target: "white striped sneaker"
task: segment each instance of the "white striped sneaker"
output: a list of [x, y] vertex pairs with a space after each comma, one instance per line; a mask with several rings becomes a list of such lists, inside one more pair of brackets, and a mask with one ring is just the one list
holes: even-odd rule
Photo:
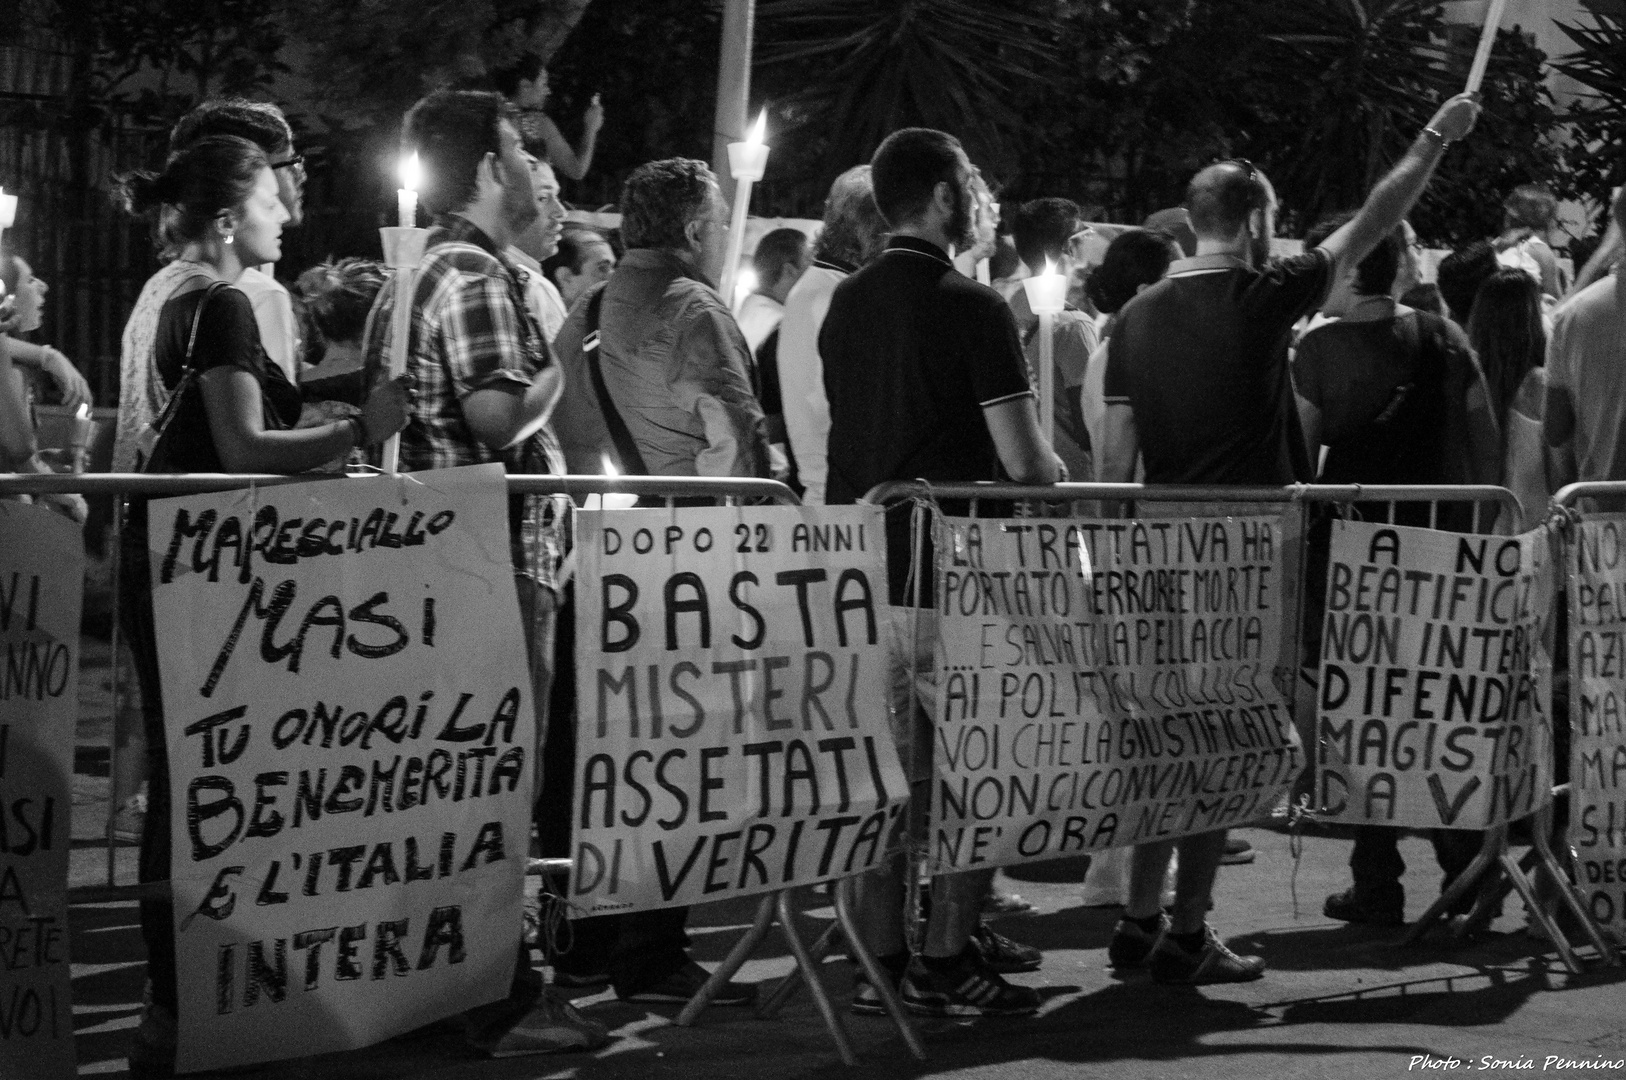
[[988, 967], [974, 948], [968, 947], [951, 968], [934, 970], [917, 957], [911, 961], [900, 988], [900, 996], [909, 1011], [928, 1016], [1017, 1016], [1037, 1012], [1040, 1002], [1038, 992], [1028, 987], [1012, 985]]

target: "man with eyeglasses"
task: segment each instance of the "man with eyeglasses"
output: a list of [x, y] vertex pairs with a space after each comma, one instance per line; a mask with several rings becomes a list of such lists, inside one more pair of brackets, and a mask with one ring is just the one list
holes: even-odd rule
[[[1197, 240], [1197, 255], [1173, 263], [1166, 278], [1131, 300], [1121, 311], [1106, 354], [1104, 438], [1097, 460], [1101, 481], [1129, 482], [1140, 457], [1148, 484], [1274, 486], [1314, 479], [1296, 408], [1287, 352], [1293, 325], [1323, 303], [1332, 284], [1360, 262], [1400, 224], [1425, 189], [1448, 144], [1469, 134], [1479, 113], [1475, 97], [1462, 94], [1444, 103], [1398, 164], [1378, 183], [1356, 215], [1319, 245], [1294, 258], [1268, 262], [1278, 203], [1268, 179], [1247, 160], [1233, 160], [1206, 167], [1189, 184], [1185, 202]], [[1247, 981], [1263, 976], [1263, 959], [1233, 953], [1206, 920], [1227, 834], [1221, 830], [1137, 847], [1132, 855], [1128, 904], [1109, 947], [1109, 962], [1118, 969], [1149, 965], [1154, 981], [1187, 985]], [[1173, 916], [1163, 914], [1159, 901], [1166, 868], [1177, 844], [1180, 854]], [[1223, 503], [1216, 507], [1162, 507], [1163, 513], [1227, 512]]]

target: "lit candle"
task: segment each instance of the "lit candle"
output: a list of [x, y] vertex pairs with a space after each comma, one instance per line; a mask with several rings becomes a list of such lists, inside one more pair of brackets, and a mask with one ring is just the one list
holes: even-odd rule
[[[387, 367], [390, 378], [398, 377], [406, 371], [411, 321], [411, 306], [418, 268], [424, 253], [428, 231], [415, 227], [418, 184], [421, 178], [418, 155], [414, 153], [400, 161], [399, 174], [403, 187], [398, 190], [399, 226], [381, 228], [381, 241], [386, 263], [392, 270], [392, 327]], [[382, 470], [392, 474], [399, 471], [400, 433], [386, 439], [382, 449]]]
[[1465, 92], [1470, 93], [1478, 92], [1485, 74], [1498, 30], [1501, 23], [1507, 0], [1490, 0], [1486, 19], [1469, 74]]
[[73, 473], [85, 473], [88, 456], [87, 450], [97, 423], [91, 418], [90, 406], [86, 403], [81, 403], [75, 413], [73, 427], [70, 439], [70, 447]]
[[[588, 510], [612, 510], [629, 509], [636, 505], [639, 496], [629, 493], [608, 492], [603, 494], [591, 494], [586, 497], [583, 509]], [[605, 476], [613, 478], [619, 475], [614, 463], [607, 454], [601, 458]]]
[[416, 152], [401, 160], [399, 174], [402, 186], [398, 191], [398, 225], [403, 228], [412, 228], [416, 225], [417, 189], [421, 181], [421, 169], [418, 154]]
[[753, 184], [764, 176], [770, 148], [765, 143], [766, 112], [765, 107], [746, 141], [728, 144], [728, 152], [731, 174], [736, 181], [735, 195], [729, 237], [719, 290], [725, 302], [732, 300], [742, 252], [749, 204]]
[[14, 225], [18, 202], [18, 196], [5, 194], [3, 187], [0, 187], [0, 234]]
[[1064, 310], [1068, 280], [1066, 274], [1056, 272], [1054, 261], [1047, 258], [1044, 272], [1024, 279], [1023, 285], [1030, 307], [1039, 317], [1039, 415], [1041, 430], [1047, 441], [1053, 441], [1055, 405], [1054, 325], [1055, 316]]

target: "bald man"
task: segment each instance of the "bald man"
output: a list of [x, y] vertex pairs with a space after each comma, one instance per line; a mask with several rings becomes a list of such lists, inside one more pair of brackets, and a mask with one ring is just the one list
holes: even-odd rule
[[[1462, 94], [1443, 105], [1394, 169], [1377, 184], [1358, 214], [1320, 245], [1292, 259], [1268, 263], [1277, 209], [1276, 195], [1267, 178], [1246, 160], [1216, 163], [1195, 175], [1184, 200], [1197, 241], [1196, 255], [1171, 264], [1167, 278], [1138, 295], [1121, 310], [1107, 348], [1103, 445], [1096, 456], [1100, 481], [1130, 482], [1140, 456], [1147, 484], [1273, 486], [1314, 479], [1297, 415], [1287, 353], [1292, 328], [1298, 319], [1321, 306], [1332, 283], [1357, 264], [1397, 227], [1423, 192], [1447, 145], [1471, 131], [1479, 109], [1473, 98]], [[1155, 982], [1189, 984], [1249, 981], [1263, 976], [1264, 961], [1231, 952], [1205, 919], [1226, 836], [1224, 830], [1182, 838], [1172, 919], [1159, 906], [1162, 883], [1175, 842], [1141, 845], [1132, 856], [1129, 901], [1109, 947], [1109, 961], [1118, 969], [1148, 964]], [[1226, 513], [1223, 502], [1218, 508], [1163, 505], [1163, 513]]]

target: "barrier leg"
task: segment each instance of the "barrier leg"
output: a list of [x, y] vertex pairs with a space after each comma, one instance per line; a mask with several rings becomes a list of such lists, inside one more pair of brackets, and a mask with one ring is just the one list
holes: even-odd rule
[[833, 1005], [820, 979], [818, 969], [796, 930], [795, 913], [791, 903], [791, 889], [775, 893], [781, 930], [801, 969], [809, 989], [844, 1064], [851, 1066], [856, 1065], [856, 1058], [843, 1022]]
[[680, 1012], [674, 1022], [679, 1026], [691, 1026], [710, 1002], [717, 991], [735, 975], [760, 944], [772, 924], [776, 894], [771, 893], [764, 896], [759, 904], [752, 925], [702, 987]]
[[885, 1008], [913, 1056], [920, 1061], [926, 1060], [926, 1054], [918, 1033], [906, 1012], [887, 974], [880, 966], [861, 936], [851, 909], [851, 896], [856, 878], [848, 877], [837, 882], [834, 898], [838, 924], [845, 933], [851, 950], [875, 988]]
[[1539, 858], [1538, 865], [1551, 876], [1558, 894], [1578, 921], [1606, 966], [1621, 966], [1620, 952], [1608, 939], [1591, 915], [1552, 849], [1550, 842], [1550, 830], [1551, 810], [1550, 805], [1540, 813], [1535, 824], [1534, 846]]
[[106, 885], [112, 888], [116, 883], [116, 843], [115, 830], [120, 801], [118, 786], [120, 771], [118, 736], [122, 698], [120, 651], [120, 584], [124, 498], [115, 495], [113, 507], [111, 570], [111, 611], [110, 650], [111, 693], [110, 702], [108, 803], [104, 832], [106, 847]]
[[1468, 866], [1446, 891], [1440, 895], [1410, 928], [1402, 939], [1401, 944], [1410, 945], [1418, 943], [1431, 926], [1443, 917], [1449, 908], [1475, 886], [1506, 849], [1506, 827], [1502, 826], [1488, 831], [1480, 849]]
[[1503, 870], [1525, 904], [1530, 915], [1544, 931], [1558, 952], [1562, 961], [1571, 974], [1581, 974], [1584, 969], [1565, 936], [1552, 917], [1539, 902], [1532, 886], [1516, 859], [1510, 853], [1504, 852], [1498, 857]]
[[[758, 1018], [767, 1019], [776, 1015], [795, 994], [804, 978], [803, 969], [798, 964], [757, 1007], [756, 1014]], [[815, 965], [820, 964], [833, 946], [842, 929], [839, 922], [829, 927], [810, 949], [810, 954]], [[832, 882], [832, 889], [839, 888], [838, 883]]]

